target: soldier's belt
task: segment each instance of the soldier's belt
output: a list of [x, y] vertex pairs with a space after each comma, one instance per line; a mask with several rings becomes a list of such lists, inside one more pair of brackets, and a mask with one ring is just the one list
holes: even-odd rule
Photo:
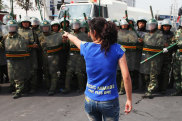
[[47, 50], [48, 55], [50, 53], [54, 53], [59, 51], [63, 49], [64, 48], [60, 47], [59, 48]]
[[9, 58], [15, 58], [28, 57], [30, 56], [30, 53], [25, 53], [27, 54], [6, 54], [6, 57]]
[[147, 48], [143, 48], [143, 51], [151, 52], [155, 52], [156, 53], [162, 51], [162, 49], [155, 49]]
[[27, 46], [30, 48], [33, 48], [33, 44], [31, 44]]
[[78, 48], [70, 48], [70, 51], [76, 51], [77, 52], [81, 50]]
[[122, 45], [125, 49], [136, 49], [137, 47], [136, 46], [132, 46]]
[[182, 49], [179, 49], [179, 52], [182, 53]]

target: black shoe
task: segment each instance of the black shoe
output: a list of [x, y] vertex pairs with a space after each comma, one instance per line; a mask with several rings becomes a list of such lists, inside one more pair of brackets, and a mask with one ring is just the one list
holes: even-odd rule
[[48, 94], [48, 96], [53, 96], [55, 94], [54, 91], [49, 91]]
[[182, 96], [182, 92], [180, 91], [176, 91], [173, 93], [169, 95], [173, 96]]
[[13, 95], [13, 99], [17, 99], [21, 97], [21, 93], [16, 93]]
[[70, 90], [66, 89], [63, 89], [62, 92], [63, 94], [67, 94], [70, 93]]

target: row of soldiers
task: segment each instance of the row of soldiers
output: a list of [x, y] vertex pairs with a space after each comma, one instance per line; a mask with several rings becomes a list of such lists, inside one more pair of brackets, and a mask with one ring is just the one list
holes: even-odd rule
[[[139, 79], [141, 80], [142, 90], [145, 90], [146, 92], [143, 98], [153, 98], [153, 94], [158, 88], [161, 94], [165, 94], [170, 81], [170, 75], [173, 75], [175, 82], [175, 87], [176, 91], [172, 95], [182, 95], [182, 73], [181, 56], [182, 28], [182, 21], [180, 21], [179, 29], [175, 32], [171, 31], [172, 27], [172, 23], [170, 19], [164, 19], [162, 22], [161, 29], [158, 29], [158, 23], [155, 19], [151, 19], [147, 21], [146, 19], [141, 17], [137, 20], [136, 24], [137, 26], [137, 30], [134, 29], [135, 21], [131, 19], [126, 20], [124, 19], [119, 22], [121, 23], [115, 22], [119, 29], [118, 34], [118, 43], [122, 45], [126, 50], [126, 57], [131, 77], [134, 90], [139, 88]], [[142, 64], [139, 63], [144, 60], [161, 51], [163, 51], [163, 53]], [[120, 92], [121, 95], [125, 93], [123, 81], [121, 81]], [[174, 47], [168, 50], [167, 48], [171, 45], [177, 42], [177, 46]], [[121, 73], [118, 68], [118, 83], [121, 79]]]
[[[80, 50], [72, 43], [62, 38], [62, 35], [64, 31], [70, 32], [76, 36], [81, 40], [87, 41], [91, 41], [86, 32], [85, 25], [77, 20], [72, 21], [71, 29], [69, 29], [69, 21], [60, 21], [62, 22], [56, 20], [51, 22], [44, 20], [40, 23], [37, 18], [32, 18], [26, 17], [17, 22], [9, 15], [5, 15], [3, 19], [4, 26], [2, 30], [4, 34], [7, 29], [7, 36], [5, 33], [1, 39], [1, 52], [4, 52], [4, 59], [8, 59], [3, 63], [7, 63], [7, 71], [10, 83], [11, 88], [13, 93], [13, 98], [16, 99], [27, 93], [35, 93], [39, 86], [41, 79], [43, 85], [47, 90], [49, 95], [53, 95], [61, 88], [61, 82], [63, 85], [65, 80], [65, 89], [60, 91], [64, 93], [68, 93], [71, 89], [71, 81], [74, 74], [77, 79], [78, 83], [78, 92], [84, 91], [86, 76], [85, 62], [83, 57], [79, 53]], [[63, 30], [63, 26], [67, 26], [65, 30]]]
[[[5, 16], [5, 20], [3, 22], [7, 28], [2, 30], [3, 31], [8, 30], [8, 34], [2, 37], [1, 42], [1, 49], [6, 52], [8, 76], [11, 84], [11, 88], [15, 88], [14, 98], [19, 98], [24, 92], [35, 93], [41, 82], [48, 91], [48, 95], [54, 95], [59, 88], [63, 88], [60, 92], [67, 93], [71, 91], [71, 84], [76, 77], [78, 84], [78, 92], [82, 92], [84, 90], [86, 82], [86, 72], [84, 59], [79, 53], [80, 50], [72, 43], [67, 40], [62, 40], [63, 28], [66, 26], [64, 31], [70, 32], [75, 35], [81, 40], [91, 42], [88, 32], [87, 26], [85, 22], [77, 20], [71, 21], [66, 20], [54, 21], [50, 22], [45, 20], [40, 23], [36, 17], [30, 20], [27, 16], [19, 22], [14, 21], [11, 16]], [[164, 94], [169, 83], [170, 74], [172, 72], [176, 83], [176, 91], [173, 95], [181, 95], [182, 85], [181, 78], [180, 43], [182, 35], [182, 23], [180, 23], [180, 27], [175, 33], [171, 31], [172, 25], [170, 20], [168, 19], [163, 20], [161, 30], [158, 29], [158, 23], [154, 18], [148, 21], [144, 18], [139, 18], [135, 24], [133, 19], [117, 21], [113, 21], [116, 25], [118, 29], [118, 43], [122, 45], [126, 50], [126, 55], [128, 66], [133, 83], [133, 90], [138, 89], [140, 80], [142, 89], [146, 91], [144, 97], [153, 97], [152, 93], [159, 87], [160, 91]], [[117, 79], [119, 94], [125, 94], [121, 71], [118, 67]], [[140, 65], [140, 61], [146, 59], [156, 53], [163, 50], [164, 53]], [[177, 41], [177, 46], [169, 50], [166, 48]], [[137, 33], [133, 28], [136, 23], [137, 28]], [[174, 71], [171, 71], [172, 67]]]

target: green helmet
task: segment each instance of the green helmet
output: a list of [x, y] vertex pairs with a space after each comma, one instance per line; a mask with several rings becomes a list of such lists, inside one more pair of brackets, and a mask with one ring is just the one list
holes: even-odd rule
[[7, 24], [9, 20], [13, 20], [13, 17], [10, 15], [5, 15], [3, 18], [3, 23], [6, 24]]
[[167, 25], [172, 26], [172, 23], [170, 19], [164, 19], [162, 22], [161, 26], [162, 24], [162, 26]]
[[78, 19], [74, 19], [76, 20], [73, 20], [72, 27], [72, 29], [79, 29], [81, 26], [81, 24], [79, 20]]
[[[40, 28], [41, 26], [41, 31], [44, 32], [50, 32], [51, 30], [51, 25], [49, 21], [47, 20], [43, 20], [41, 23]], [[48, 28], [49, 29], [44, 29], [44, 28]]]
[[150, 19], [147, 23], [147, 30], [151, 31], [157, 29], [158, 23], [156, 19]]
[[8, 28], [8, 32], [17, 32], [18, 30], [18, 23], [14, 20], [9, 20], [7, 24]]
[[124, 19], [123, 18], [120, 22], [120, 25], [129, 25], [127, 21]]
[[40, 22], [38, 18], [34, 17], [32, 18], [31, 19], [31, 25], [40, 25]]

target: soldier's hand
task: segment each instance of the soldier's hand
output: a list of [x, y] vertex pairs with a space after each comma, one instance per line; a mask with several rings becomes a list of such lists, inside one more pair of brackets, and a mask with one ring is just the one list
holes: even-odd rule
[[163, 48], [163, 53], [167, 53], [168, 51], [168, 49], [167, 48]]
[[39, 47], [38, 44], [33, 44], [33, 48], [38, 48]]
[[143, 39], [142, 38], [138, 38], [138, 40], [141, 44], [143, 41]]

